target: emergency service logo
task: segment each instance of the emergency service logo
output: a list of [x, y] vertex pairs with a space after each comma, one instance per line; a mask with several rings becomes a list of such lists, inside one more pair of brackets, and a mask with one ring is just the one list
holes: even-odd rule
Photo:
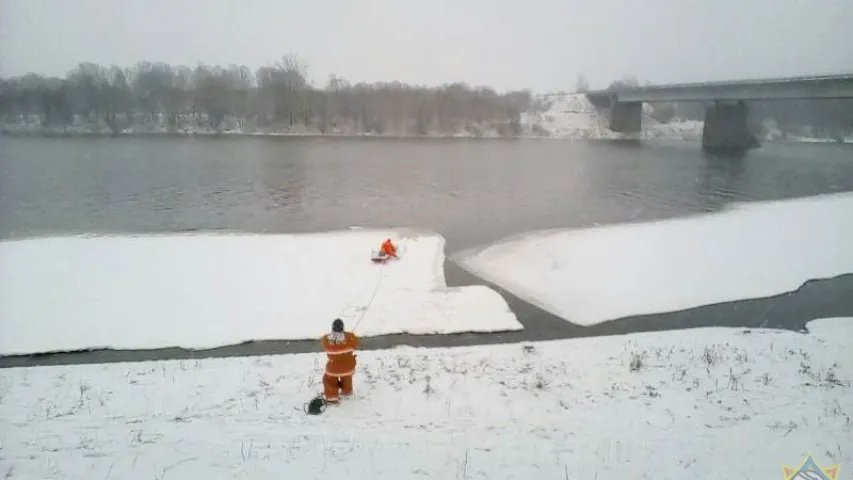
[[784, 480], [837, 480], [839, 471], [840, 465], [822, 467], [816, 463], [810, 453], [799, 467], [792, 467], [782, 464]]

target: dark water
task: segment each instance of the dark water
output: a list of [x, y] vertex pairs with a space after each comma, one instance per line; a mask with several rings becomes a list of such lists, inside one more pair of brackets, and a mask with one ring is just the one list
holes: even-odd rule
[[[827, 144], [768, 144], [740, 158], [720, 158], [704, 154], [695, 143], [578, 143], [542, 140], [430, 140], [287, 138], [187, 138], [165, 137], [105, 138], [36, 138], [0, 137], [0, 238], [92, 232], [128, 233], [227, 230], [262, 232], [302, 232], [362, 226], [409, 226], [435, 229], [447, 238], [448, 253], [530, 230], [650, 220], [717, 210], [730, 202], [780, 199], [853, 190], [853, 147]], [[573, 336], [701, 325], [779, 326], [798, 329], [808, 319], [833, 313], [853, 315], [853, 281], [843, 278], [806, 285], [802, 291], [777, 298], [705, 307], [680, 313], [630, 318], [589, 328], [574, 327], [504, 293], [526, 328], [521, 334], [465, 335], [412, 339], [403, 335], [370, 339], [377, 346], [396, 343], [445, 345]], [[222, 349], [218, 354], [243, 354], [247, 352], [299, 350], [301, 342], [264, 342]], [[446, 275], [451, 284], [483, 283], [450, 264]], [[141, 355], [192, 356], [198, 353], [137, 352]]]
[[739, 160], [705, 157], [695, 144], [591, 144], [554, 141], [236, 138], [0, 138], [0, 143], [0, 238], [79, 232], [164, 232], [223, 229], [259, 232], [302, 232], [358, 226], [412, 226], [430, 228], [446, 236], [451, 251], [533, 229], [645, 220], [714, 210], [731, 201], [767, 200], [853, 190], [853, 148], [828, 145], [768, 145]]

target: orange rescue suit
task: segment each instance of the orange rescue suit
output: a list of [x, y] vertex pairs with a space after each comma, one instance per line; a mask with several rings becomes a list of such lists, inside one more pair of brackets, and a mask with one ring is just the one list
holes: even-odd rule
[[397, 257], [397, 251], [395, 246], [390, 239], [386, 239], [382, 244], [381, 248], [383, 253], [389, 256]]
[[322, 337], [321, 343], [328, 358], [323, 379], [324, 389], [324, 395], [327, 401], [334, 403], [338, 401], [340, 392], [346, 396], [353, 395], [353, 384], [352, 379], [356, 365], [356, 357], [354, 353], [359, 345], [359, 340], [355, 335], [349, 332], [336, 333], [332, 332]]
[[359, 340], [355, 335], [349, 332], [344, 332], [341, 340], [337, 341], [333, 332], [322, 337], [321, 342], [324, 350], [328, 358], [325, 371], [326, 375], [339, 376], [353, 375], [355, 369], [356, 363], [354, 352], [359, 345]]

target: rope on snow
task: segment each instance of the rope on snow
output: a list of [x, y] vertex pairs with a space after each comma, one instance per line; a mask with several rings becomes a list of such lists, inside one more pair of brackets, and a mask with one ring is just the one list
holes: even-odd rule
[[[383, 269], [386, 263], [379, 263], [379, 276], [374, 290], [368, 303], [363, 310], [360, 317], [351, 330], [354, 332], [365, 316], [367, 312], [371, 306], [378, 292], [382, 282], [383, 276]], [[406, 251], [405, 245], [399, 245], [397, 259], [394, 261], [398, 261], [402, 259]]]
[[371, 306], [378, 292], [382, 282], [383, 276], [384, 278], [383, 271], [384, 264], [379, 264], [379, 274], [377, 282], [373, 292], [370, 299], [368, 303], [363, 310], [360, 317], [353, 327], [352, 329], [353, 333], [365, 316], [367, 312]]
[[[327, 407], [328, 403], [324, 398], [322, 393], [303, 405], [303, 409], [306, 414], [314, 415], [318, 415], [323, 413]], [[367, 312], [370, 308], [380, 288], [384, 276], [383, 267], [386, 265], [383, 263], [379, 265], [379, 274], [376, 285], [370, 299], [362, 312], [360, 317], [351, 330], [354, 332], [364, 318]], [[401, 245], [398, 254], [397, 260], [400, 260], [403, 256], [405, 252], [405, 246]]]

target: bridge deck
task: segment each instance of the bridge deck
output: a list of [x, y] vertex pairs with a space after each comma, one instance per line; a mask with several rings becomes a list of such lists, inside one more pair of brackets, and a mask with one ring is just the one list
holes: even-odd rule
[[621, 102], [703, 101], [720, 100], [760, 100], [853, 98], [853, 74], [802, 77], [779, 79], [761, 79], [714, 82], [662, 85], [610, 91], [606, 90], [590, 92], [586, 94], [591, 97], [614, 97]]

